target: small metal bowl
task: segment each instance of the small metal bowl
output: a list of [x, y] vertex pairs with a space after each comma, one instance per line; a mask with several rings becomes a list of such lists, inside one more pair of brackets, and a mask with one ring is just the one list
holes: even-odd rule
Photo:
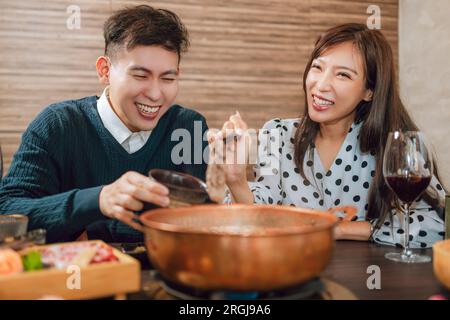
[[17, 237], [26, 234], [28, 225], [28, 217], [24, 215], [18, 214], [11, 214], [9, 215], [0, 215], [0, 241], [7, 238], [12, 237]]
[[205, 182], [191, 175], [168, 170], [158, 169], [152, 169], [149, 173], [149, 177], [158, 182], [164, 185], [169, 189], [170, 207], [176, 207], [187, 206], [195, 204], [211, 203], [207, 190], [207, 186]]

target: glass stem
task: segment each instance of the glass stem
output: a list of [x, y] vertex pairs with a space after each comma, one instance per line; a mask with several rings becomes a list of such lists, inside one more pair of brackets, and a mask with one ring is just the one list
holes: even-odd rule
[[409, 256], [408, 257], [412, 255], [412, 252], [409, 247], [409, 227], [410, 207], [411, 203], [404, 203], [403, 207], [404, 211], [404, 231], [405, 236], [404, 249], [402, 254], [405, 256]]

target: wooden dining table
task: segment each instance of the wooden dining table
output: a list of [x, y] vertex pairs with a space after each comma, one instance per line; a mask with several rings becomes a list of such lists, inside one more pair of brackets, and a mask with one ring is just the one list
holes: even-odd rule
[[[354, 241], [336, 241], [333, 256], [326, 270], [322, 273], [322, 277], [332, 280], [344, 286], [353, 292], [358, 299], [372, 300], [383, 299], [381, 300], [402, 299], [429, 299], [431, 296], [442, 293], [447, 293], [446, 289], [440, 284], [434, 275], [432, 262], [426, 263], [417, 263], [409, 264], [390, 261], [384, 257], [385, 253], [395, 251], [401, 252], [402, 249], [373, 243]], [[432, 256], [432, 248], [413, 250], [415, 252]], [[379, 270], [379, 288], [376, 288], [378, 283], [374, 280]]]
[[[331, 260], [327, 267], [320, 276], [323, 279], [335, 283], [351, 292], [354, 298], [364, 300], [389, 300], [404, 299], [425, 300], [435, 295], [442, 294], [446, 297], [450, 297], [450, 292], [441, 285], [433, 274], [433, 262], [408, 264], [395, 262], [388, 260], [384, 257], [385, 253], [395, 251], [399, 252], [403, 249], [360, 241], [336, 241]], [[148, 259], [142, 266], [141, 280], [144, 288], [149, 278]], [[413, 250], [415, 252], [432, 256], [432, 248]], [[129, 300], [136, 298], [141, 299], [142, 295], [137, 294], [128, 296]]]

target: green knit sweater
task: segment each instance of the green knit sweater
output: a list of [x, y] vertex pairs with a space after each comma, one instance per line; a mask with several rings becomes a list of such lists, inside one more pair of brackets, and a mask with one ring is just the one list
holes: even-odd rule
[[[129, 154], [114, 138], [104, 126], [97, 111], [97, 96], [86, 97], [86, 98], [53, 104], [43, 110], [30, 125], [22, 137], [22, 141], [7, 175], [3, 179], [0, 186], [0, 214], [22, 213], [29, 217], [29, 230], [40, 228], [47, 229], [47, 242], [68, 241], [76, 239], [84, 230], [88, 231], [88, 237], [117, 242], [133, 242], [142, 241], [142, 234], [115, 220], [107, 219], [99, 210], [99, 196], [102, 186], [112, 183], [127, 171], [135, 171], [145, 175], [153, 168], [160, 168], [185, 172], [205, 180], [206, 165], [201, 156], [199, 165], [193, 161], [199, 162], [199, 155], [193, 152], [190, 163], [174, 164], [171, 159], [172, 148], [181, 141], [171, 141], [172, 133], [176, 128], [185, 129], [190, 132], [193, 146], [193, 139], [202, 140], [202, 136], [198, 134], [194, 136], [194, 126], [201, 126], [202, 135], [207, 129], [205, 118], [196, 112], [177, 105], [172, 106], [161, 118], [144, 146], [134, 154]], [[205, 141], [198, 142], [204, 150], [207, 144]]]

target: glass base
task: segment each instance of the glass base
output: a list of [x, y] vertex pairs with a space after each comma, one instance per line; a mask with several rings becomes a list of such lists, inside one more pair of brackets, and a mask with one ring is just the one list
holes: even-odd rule
[[406, 254], [403, 252], [400, 253], [396, 252], [385, 253], [385, 258], [392, 261], [406, 263], [426, 263], [431, 261], [431, 257], [424, 255], [409, 253]]

